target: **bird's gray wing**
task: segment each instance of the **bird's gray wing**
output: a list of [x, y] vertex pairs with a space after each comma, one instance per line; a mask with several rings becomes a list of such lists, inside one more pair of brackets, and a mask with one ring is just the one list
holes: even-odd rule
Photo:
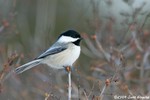
[[35, 59], [39, 59], [44, 58], [50, 55], [56, 54], [63, 51], [67, 49], [67, 47], [65, 46], [61, 47], [63, 46], [55, 46], [57, 47], [53, 46], [50, 48], [38, 57]]

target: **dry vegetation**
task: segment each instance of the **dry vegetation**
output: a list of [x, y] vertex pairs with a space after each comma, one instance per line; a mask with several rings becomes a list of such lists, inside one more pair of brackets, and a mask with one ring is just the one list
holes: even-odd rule
[[[125, 18], [122, 22], [120, 28], [116, 29], [115, 25], [117, 20], [112, 16], [107, 16], [102, 20], [98, 6], [100, 6], [94, 0], [90, 0], [90, 5], [92, 8], [92, 17], [86, 18], [85, 23], [83, 27], [79, 27], [80, 23], [74, 25], [69, 27], [76, 27], [84, 38], [82, 45], [82, 53], [80, 58], [78, 62], [72, 70], [72, 100], [113, 100], [115, 95], [122, 96], [150, 96], [150, 29], [149, 20], [150, 14], [146, 12], [141, 12], [145, 4], [144, 2], [138, 9], [132, 9], [132, 14], [125, 12], [120, 12], [121, 16]], [[67, 27], [63, 28], [57, 28], [58, 26], [61, 27], [61, 24], [57, 25], [58, 20], [55, 23], [55, 19], [59, 18], [56, 13], [56, 8], [58, 7], [58, 3], [62, 3], [54, 0], [50, 1], [46, 0], [45, 1], [27, 0], [27, 2], [24, 0], [19, 1], [17, 0], [8, 1], [0, 0], [2, 5], [6, 5], [9, 7], [3, 7], [3, 10], [0, 10], [0, 79], [0, 99], [3, 100], [67, 100], [67, 90], [68, 86], [67, 73], [63, 70], [56, 70], [49, 68], [45, 65], [41, 65], [23, 73], [24, 74], [17, 75], [13, 72], [14, 68], [18, 67], [19, 65], [29, 61], [33, 59], [51, 44], [55, 40], [57, 31], [61, 32], [68, 28]], [[113, 0], [106, 0], [106, 4], [109, 6], [113, 5]], [[140, 15], [144, 16], [140, 22], [138, 18]], [[61, 6], [66, 6], [64, 5], [69, 3], [64, 2], [63, 3]], [[69, 23], [64, 23], [69, 25], [73, 25]], [[127, 0], [124, 0], [124, 2], [128, 3]], [[70, 20], [64, 17], [64, 19]], [[21, 7], [26, 6], [28, 7]]]

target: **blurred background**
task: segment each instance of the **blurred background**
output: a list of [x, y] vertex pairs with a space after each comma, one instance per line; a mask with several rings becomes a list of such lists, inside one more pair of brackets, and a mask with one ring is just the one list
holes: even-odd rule
[[56, 70], [44, 65], [40, 65], [29, 70], [21, 74], [17, 75], [13, 72], [15, 68], [35, 58], [54, 43], [59, 34], [69, 29], [73, 29], [79, 32], [84, 39], [81, 44], [82, 52], [78, 61], [74, 64], [74, 68], [72, 70], [72, 100], [113, 100], [116, 95], [121, 96], [119, 95], [141, 96], [145, 97], [150, 95], [150, 22], [150, 1], [146, 0], [0, 0], [0, 100], [67, 100], [67, 90], [68, 86], [67, 73], [63, 70]]

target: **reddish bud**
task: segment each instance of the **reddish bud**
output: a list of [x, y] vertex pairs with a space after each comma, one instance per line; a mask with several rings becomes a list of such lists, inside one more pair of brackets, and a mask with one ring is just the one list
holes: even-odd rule
[[8, 21], [4, 19], [3, 21], [2, 19], [2, 23], [4, 27], [8, 27], [10, 25]]
[[91, 38], [95, 40], [97, 37], [96, 35], [92, 35]]
[[150, 34], [150, 32], [148, 30], [144, 30], [143, 32], [144, 36], [149, 36]]
[[111, 82], [110, 79], [106, 79], [105, 83], [107, 87], [109, 85], [110, 85]]
[[136, 56], [136, 60], [141, 60], [142, 58], [141, 54], [137, 54]]

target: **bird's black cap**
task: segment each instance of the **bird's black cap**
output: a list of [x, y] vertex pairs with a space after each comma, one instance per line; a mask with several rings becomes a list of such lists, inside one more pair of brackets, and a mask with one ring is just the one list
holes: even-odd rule
[[80, 34], [76, 31], [74, 30], [69, 30], [67, 31], [62, 33], [59, 37], [64, 36], [69, 36], [73, 38], [81, 38]]

